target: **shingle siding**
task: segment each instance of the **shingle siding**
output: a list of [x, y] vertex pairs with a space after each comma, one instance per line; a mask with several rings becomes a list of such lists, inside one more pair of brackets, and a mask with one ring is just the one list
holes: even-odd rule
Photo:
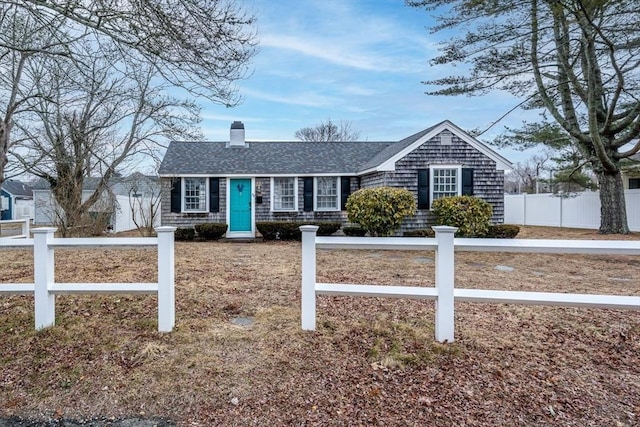
[[[256, 222], [273, 221], [333, 221], [346, 222], [346, 212], [342, 211], [320, 212], [303, 212], [303, 179], [298, 177], [298, 212], [277, 212], [271, 211], [271, 178], [256, 178], [254, 192], [260, 187], [262, 195], [262, 203], [257, 203], [254, 196]], [[171, 178], [162, 178], [162, 225], [184, 228], [189, 228], [201, 223], [214, 222], [227, 223], [226, 209], [227, 197], [226, 192], [227, 179], [220, 178], [220, 211], [216, 213], [172, 213], [170, 208]], [[357, 190], [357, 178], [350, 178], [352, 191]]]
[[163, 226], [173, 226], [181, 228], [192, 228], [194, 225], [204, 223], [226, 223], [226, 179], [220, 179], [220, 188], [219, 201], [220, 211], [216, 213], [207, 212], [201, 213], [175, 213], [171, 212], [171, 178], [161, 178], [162, 192], [161, 215]]
[[[227, 222], [227, 194], [225, 173], [259, 176], [254, 178], [254, 193], [260, 190], [262, 197], [262, 204], [254, 198], [255, 222], [279, 220], [318, 221], [347, 221], [346, 211], [318, 212], [304, 212], [304, 177], [298, 177], [297, 184], [298, 190], [297, 210], [292, 212], [272, 212], [271, 207], [271, 175], [283, 176], [299, 174], [309, 177], [320, 174], [330, 174], [337, 177], [353, 174], [357, 175], [350, 178], [351, 192], [364, 188], [387, 186], [406, 189], [412, 192], [417, 200], [419, 170], [428, 170], [435, 165], [453, 165], [466, 169], [473, 169], [473, 195], [482, 198], [493, 206], [492, 223], [502, 223], [504, 218], [504, 172], [510, 165], [507, 160], [467, 135], [452, 123], [446, 121], [394, 143], [385, 142], [381, 143], [249, 143], [242, 149], [230, 149], [223, 143], [171, 143], [159, 172], [168, 177], [162, 179], [162, 224], [185, 227], [204, 222]], [[170, 213], [170, 176], [188, 175], [192, 173], [201, 176], [220, 176], [220, 207], [218, 213]], [[416, 215], [406, 220], [401, 231], [425, 228], [434, 224], [433, 215], [428, 209], [419, 209]], [[451, 143], [440, 144], [441, 130], [451, 136]], [[387, 169], [391, 161], [395, 161], [395, 171], [365, 172], [379, 169]], [[396, 159], [408, 150], [412, 150], [402, 158]], [[433, 135], [428, 141], [421, 143]]]
[[[502, 223], [504, 219], [504, 196], [503, 192], [504, 178], [504, 171], [496, 170], [496, 163], [454, 135], [453, 136], [451, 145], [441, 145], [439, 135], [433, 138], [396, 162], [396, 170], [392, 172], [382, 172], [365, 176], [362, 180], [362, 187], [373, 187], [382, 185], [406, 189], [412, 192], [417, 200], [418, 169], [426, 169], [434, 165], [460, 165], [464, 168], [472, 168], [474, 176], [474, 196], [481, 198], [491, 204], [493, 209], [492, 223]], [[415, 216], [407, 219], [403, 224], [402, 231], [425, 228], [434, 224], [431, 212], [421, 208]]]

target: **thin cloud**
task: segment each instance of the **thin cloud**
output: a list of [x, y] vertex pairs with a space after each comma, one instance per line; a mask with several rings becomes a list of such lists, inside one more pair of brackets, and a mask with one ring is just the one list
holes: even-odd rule
[[333, 98], [309, 92], [303, 93], [298, 93], [294, 95], [279, 95], [249, 88], [245, 88], [241, 91], [245, 96], [277, 103], [313, 107], [325, 107], [333, 105], [338, 101]]
[[261, 38], [261, 48], [269, 47], [293, 51], [308, 56], [320, 59], [336, 65], [371, 71], [397, 71], [397, 68], [381, 59], [379, 55], [371, 56], [350, 52], [340, 47], [336, 41], [322, 40], [324, 41], [304, 39], [292, 36], [269, 35], [263, 35]]

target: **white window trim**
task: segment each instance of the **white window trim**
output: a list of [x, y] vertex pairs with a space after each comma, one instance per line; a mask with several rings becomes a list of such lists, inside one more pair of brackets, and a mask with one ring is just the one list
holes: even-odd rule
[[298, 212], [298, 195], [299, 191], [298, 184], [298, 177], [284, 176], [278, 176], [277, 178], [294, 178], [294, 209], [275, 209], [275, 194], [274, 187], [275, 177], [271, 177], [270, 182], [270, 210], [273, 212]]
[[[209, 189], [210, 181], [208, 177], [198, 176], [183, 176], [181, 180], [181, 211], [184, 213], [205, 213], [209, 212]], [[186, 179], [205, 179], [205, 210], [186, 210]]]
[[317, 184], [318, 177], [314, 177], [314, 189], [313, 193], [314, 211], [321, 212], [337, 212], [341, 211], [341, 180], [339, 176], [325, 176], [324, 178], [328, 177], [336, 179], [337, 184], [336, 187], [336, 208], [323, 208], [319, 209], [317, 204], [318, 182]]
[[436, 170], [452, 169], [456, 169], [456, 189], [458, 197], [462, 194], [462, 165], [456, 164], [450, 165], [444, 164], [440, 165], [432, 165], [428, 168], [430, 169], [429, 174], [429, 193], [430, 209], [434, 199], [434, 175], [433, 171]]

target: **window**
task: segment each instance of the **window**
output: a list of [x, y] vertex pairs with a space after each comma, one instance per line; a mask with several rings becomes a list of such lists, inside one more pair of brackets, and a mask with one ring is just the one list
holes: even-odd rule
[[417, 193], [418, 209], [430, 209], [432, 201], [437, 199], [451, 196], [466, 195], [474, 196], [474, 168], [464, 168], [459, 165], [438, 165], [432, 166], [428, 169], [417, 169]]
[[629, 178], [629, 189], [640, 189], [640, 178]]
[[206, 202], [207, 198], [206, 178], [183, 178], [184, 186], [184, 212], [201, 212], [207, 210]]
[[440, 198], [452, 196], [456, 196], [459, 194], [458, 189], [458, 168], [444, 169], [432, 169], [433, 185], [433, 195], [432, 200], [436, 200]]
[[340, 209], [338, 197], [339, 191], [338, 177], [317, 177], [315, 185], [316, 190], [315, 195], [315, 210], [320, 211], [327, 211], [338, 210]]
[[297, 179], [294, 177], [278, 177], [276, 178], [272, 178], [272, 210], [277, 211], [297, 211]]

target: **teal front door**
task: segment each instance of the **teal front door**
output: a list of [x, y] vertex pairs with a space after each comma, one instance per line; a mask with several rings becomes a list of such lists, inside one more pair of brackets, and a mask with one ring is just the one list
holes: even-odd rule
[[229, 232], [248, 233], [252, 232], [252, 198], [251, 179], [230, 179], [230, 207]]

